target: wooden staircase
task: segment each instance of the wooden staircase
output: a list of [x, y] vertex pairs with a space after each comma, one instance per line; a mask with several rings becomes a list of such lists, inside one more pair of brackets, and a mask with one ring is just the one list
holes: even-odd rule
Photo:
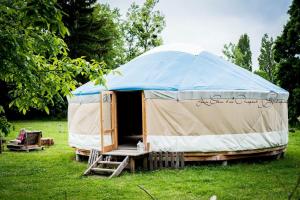
[[114, 177], [119, 175], [128, 164], [129, 160], [129, 156], [122, 156], [102, 155], [98, 156], [99, 152], [96, 150], [92, 150], [90, 156], [89, 161], [89, 165], [88, 169], [84, 172], [84, 175], [97, 175], [104, 176], [110, 178]]

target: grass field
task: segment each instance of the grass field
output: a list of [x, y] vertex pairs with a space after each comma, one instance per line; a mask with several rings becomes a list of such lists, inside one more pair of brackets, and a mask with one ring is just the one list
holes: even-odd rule
[[[86, 163], [79, 163], [74, 160], [74, 150], [67, 145], [67, 121], [23, 121], [14, 123], [16, 131], [22, 128], [43, 130], [43, 137], [53, 137], [56, 145], [43, 151], [27, 153], [11, 152], [6, 151], [0, 155], [0, 199], [102, 199], [151, 199], [136, 185], [141, 185], [151, 193], [156, 199], [209, 199], [212, 195], [216, 195], [220, 199], [287, 199], [289, 193], [296, 184], [297, 177], [300, 173], [300, 130], [290, 134], [288, 149], [285, 158], [280, 160], [248, 161], [242, 161], [231, 163], [227, 166], [221, 166], [220, 163], [208, 164], [197, 166], [189, 166], [182, 170], [164, 170], [148, 172], [138, 172], [134, 174], [125, 173], [118, 177], [110, 180], [92, 177], [83, 177], [81, 176], [86, 167]], [[9, 135], [8, 139], [15, 138], [17, 131]], [[300, 189], [298, 189], [295, 200], [300, 198]]]

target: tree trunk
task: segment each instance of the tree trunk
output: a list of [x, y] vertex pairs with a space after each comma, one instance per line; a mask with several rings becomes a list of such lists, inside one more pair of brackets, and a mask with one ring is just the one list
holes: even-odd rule
[[2, 154], [2, 138], [0, 136], [0, 154]]

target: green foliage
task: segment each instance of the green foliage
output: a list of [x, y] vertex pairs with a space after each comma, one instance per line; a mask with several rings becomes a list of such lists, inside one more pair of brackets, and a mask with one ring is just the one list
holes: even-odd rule
[[289, 91], [290, 95], [289, 100], [289, 119], [292, 124], [299, 123], [297, 119], [300, 115], [300, 1], [294, 0], [288, 12], [290, 16], [289, 20], [285, 26], [283, 31], [281, 35], [276, 39], [275, 46], [275, 61], [279, 63], [278, 68], [277, 78], [279, 82], [280, 86]]
[[135, 3], [132, 4], [127, 13], [126, 16], [127, 17], [123, 24], [123, 30], [125, 41], [126, 56], [125, 60], [128, 61], [145, 52], [149, 50], [154, 47], [158, 46], [162, 44], [162, 38], [160, 34], [163, 30], [165, 26], [165, 20], [163, 16], [160, 11], [154, 9], [156, 5], [159, 1], [157, 0], [146, 0], [144, 4], [140, 6]]
[[100, 63], [94, 60], [88, 62], [82, 58], [71, 59], [68, 55], [68, 51], [66, 43], [61, 39], [69, 32], [62, 22], [62, 15], [56, 4], [56, 0], [19, 0], [17, 1], [5, 1], [0, 4], [0, 72], [1, 70], [0, 79], [12, 88], [9, 93], [12, 99], [9, 105], [17, 107], [19, 111], [25, 114], [31, 107], [42, 110], [49, 113], [48, 105], [53, 105], [53, 98], [69, 95], [71, 90], [75, 89], [78, 83], [73, 79], [79, 74], [86, 75], [97, 83], [104, 83], [103, 74], [110, 70], [105, 67], [104, 63]]
[[[122, 42], [122, 36], [120, 24], [120, 15], [117, 9], [111, 10], [108, 5], [98, 4], [96, 0], [89, 0], [85, 1], [81, 0], [61, 0], [59, 3], [60, 7], [64, 14], [63, 17], [63, 22], [70, 31], [70, 35], [65, 38], [67, 44], [70, 51], [69, 55], [71, 58], [75, 58], [83, 56], [89, 61], [93, 59], [99, 61], [104, 61], [111, 70], [119, 65], [123, 51], [122, 50], [123, 43]], [[86, 78], [83, 82], [87, 81]]]
[[258, 75], [267, 80], [269, 80], [269, 76], [266, 72], [259, 69], [257, 70], [255, 70], [254, 73]]
[[5, 112], [3, 107], [0, 104], [0, 141], [3, 136], [7, 136], [9, 133], [12, 125], [10, 124], [12, 123], [9, 123], [4, 115]]
[[266, 34], [265, 33], [262, 39], [261, 44], [260, 54], [258, 58], [259, 66], [259, 71], [258, 69], [255, 73], [272, 82], [275, 83], [276, 65], [276, 63], [274, 59], [274, 44], [275, 46], [272, 36], [270, 39], [269, 36]]
[[[115, 178], [111, 179], [81, 176], [88, 166], [86, 162], [81, 163], [74, 161], [75, 150], [67, 145], [68, 138], [66, 121], [19, 121], [14, 124], [17, 131], [21, 128], [43, 130], [43, 137], [50, 137], [54, 139], [55, 145], [42, 151], [38, 151], [27, 153], [18, 153], [6, 151], [0, 156], [0, 187], [1, 199], [27, 200], [42, 199], [74, 199], [78, 200], [109, 199], [120, 199], [129, 200], [151, 199], [136, 185], [141, 185], [157, 199], [192, 200], [207, 200], [214, 195], [219, 199], [231, 200], [235, 199], [248, 200], [281, 200], [286, 199], [295, 186], [300, 169], [300, 133], [299, 129], [289, 135], [289, 145], [284, 159], [276, 160], [260, 159], [244, 161], [231, 161], [228, 166], [223, 166], [218, 162], [210, 164], [206, 163], [196, 166], [191, 164], [180, 170], [165, 169], [153, 171], [138, 171], [134, 174], [126, 172]], [[300, 188], [294, 193], [294, 199], [300, 199]], [[14, 139], [16, 135], [12, 134], [7, 139]]]
[[232, 62], [237, 65], [246, 69], [250, 71], [252, 71], [252, 55], [250, 47], [250, 40], [248, 35], [246, 34], [242, 34], [244, 35], [241, 35], [237, 44], [238, 45], [232, 44], [234, 43], [225, 44], [224, 46], [223, 53], [228, 61]]
[[12, 126], [10, 122], [8, 122], [5, 116], [0, 116], [0, 140], [3, 136], [7, 136], [9, 133], [11, 129], [11, 125]]
[[233, 63], [235, 63], [235, 55], [236, 45], [230, 42], [229, 44], [225, 44], [223, 49], [222, 51], [225, 56], [225, 58], [229, 61]]

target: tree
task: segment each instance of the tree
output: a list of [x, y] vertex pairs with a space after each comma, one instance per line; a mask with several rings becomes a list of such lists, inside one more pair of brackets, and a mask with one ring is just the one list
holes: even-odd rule
[[255, 71], [255, 73], [270, 81], [274, 83], [275, 82], [276, 64], [276, 63], [274, 59], [274, 42], [272, 36], [270, 39], [269, 36], [266, 34], [265, 33], [262, 39], [261, 44], [260, 54], [258, 58], [259, 66], [259, 70]]
[[236, 45], [230, 42], [229, 44], [225, 44], [223, 49], [222, 51], [225, 56], [225, 58], [229, 61], [233, 63], [235, 63], [235, 57]]
[[232, 62], [237, 65], [242, 67], [250, 71], [252, 71], [252, 55], [250, 47], [250, 40], [248, 35], [246, 34], [242, 34], [244, 35], [241, 35], [237, 44], [238, 45], [232, 44], [234, 43], [225, 44], [224, 46], [223, 53], [227, 59], [227, 60]]
[[122, 36], [120, 24], [120, 15], [117, 9], [111, 10], [108, 5], [98, 4], [96, 0], [62, 0], [58, 2], [65, 15], [63, 15], [63, 21], [71, 34], [65, 38], [66, 42], [70, 51], [70, 57], [75, 58], [83, 56], [90, 61], [94, 59], [98, 61], [104, 61], [110, 69], [117, 67], [120, 62], [123, 51], [122, 50], [123, 45], [122, 40]]
[[288, 13], [290, 17], [287, 23], [284, 27], [283, 31], [281, 35], [277, 37], [275, 44], [275, 51], [274, 55], [275, 57], [275, 61], [279, 63], [278, 68], [277, 78], [280, 86], [289, 91], [290, 94], [288, 102], [289, 104], [289, 118], [291, 124], [300, 123], [297, 119], [300, 115], [300, 22], [300, 1], [294, 0], [291, 5], [289, 9]]
[[155, 6], [160, 1], [156, 0], [146, 0], [144, 4], [140, 6], [135, 3], [131, 5], [126, 15], [126, 19], [123, 24], [123, 29], [125, 41], [126, 56], [125, 60], [128, 61], [150, 49], [154, 47], [162, 44], [162, 39], [160, 35], [165, 26], [165, 20], [163, 16], [160, 11], [154, 10]]
[[[71, 59], [68, 55], [67, 50], [67, 46], [62, 38], [69, 32], [62, 22], [62, 15], [56, 4], [56, 0], [16, 0], [14, 1], [3, 1], [0, 5], [0, 72], [0, 82], [6, 84], [9, 88], [9, 93], [0, 95], [9, 95], [12, 99], [8, 106], [17, 107], [19, 111], [24, 114], [31, 108], [39, 109], [49, 113], [48, 105], [53, 105], [53, 98], [69, 95], [71, 90], [75, 89], [77, 82], [74, 77], [79, 74], [88, 74], [91, 79], [95, 80], [95, 83], [104, 83], [103, 74], [108, 71], [105, 67], [103, 63], [93, 62], [88, 62], [81, 58]], [[1, 105], [2, 111], [2, 118], [4, 111]], [[0, 120], [1, 125], [5, 124]]]

